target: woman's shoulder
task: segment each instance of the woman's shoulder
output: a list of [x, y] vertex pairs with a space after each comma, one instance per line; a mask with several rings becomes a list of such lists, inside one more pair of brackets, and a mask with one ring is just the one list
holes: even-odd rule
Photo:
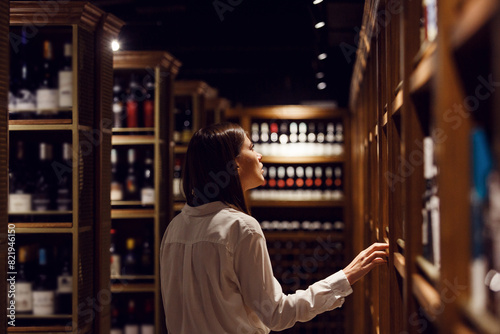
[[257, 233], [258, 234], [263, 235], [261, 227], [258, 221], [253, 217], [236, 209], [229, 207], [222, 209], [219, 214], [226, 216], [231, 223], [232, 227], [241, 230], [239, 231], [245, 235], [248, 234], [253, 234]]

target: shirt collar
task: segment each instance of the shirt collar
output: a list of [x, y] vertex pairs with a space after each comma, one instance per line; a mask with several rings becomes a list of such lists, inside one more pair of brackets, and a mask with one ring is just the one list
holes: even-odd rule
[[195, 207], [193, 207], [187, 204], [183, 207], [182, 212], [190, 216], [202, 216], [211, 214], [221, 210], [228, 207], [226, 204], [220, 201], [214, 201], [216, 202], [212, 202]]

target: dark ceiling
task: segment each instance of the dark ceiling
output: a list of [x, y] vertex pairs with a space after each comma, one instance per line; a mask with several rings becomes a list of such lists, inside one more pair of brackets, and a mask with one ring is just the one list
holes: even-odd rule
[[[362, 22], [363, 0], [327, 0], [315, 5], [309, 0], [172, 0], [96, 0], [92, 2], [104, 10], [117, 16], [126, 22], [120, 34], [120, 40], [123, 50], [166, 50], [181, 61], [182, 65], [177, 78], [202, 80], [219, 90], [219, 95], [227, 98], [234, 104], [240, 103], [245, 105], [299, 104], [308, 101], [336, 101], [340, 107], [346, 107], [353, 63], [355, 58], [356, 37]], [[315, 76], [319, 70], [325, 73], [326, 90], [317, 90], [319, 80]], [[325, 20], [326, 27], [314, 29], [315, 22]], [[318, 60], [317, 54], [327, 51], [327, 59]]]

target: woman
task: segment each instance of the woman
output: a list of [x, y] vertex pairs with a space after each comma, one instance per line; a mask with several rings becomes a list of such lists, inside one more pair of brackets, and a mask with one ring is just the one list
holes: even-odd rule
[[352, 292], [351, 285], [362, 277], [378, 264], [385, 263], [387, 244], [374, 244], [362, 252], [344, 269], [293, 294], [285, 295], [273, 274], [265, 238], [258, 222], [250, 216], [244, 198], [244, 192], [263, 184], [261, 155], [253, 150], [253, 145], [242, 128], [235, 124], [221, 123], [196, 131], [189, 144], [186, 157], [183, 187], [187, 202], [180, 214], [175, 217], [169, 225], [161, 243], [160, 258], [161, 288], [167, 328], [171, 334], [222, 333], [267, 333], [271, 330], [282, 330], [293, 326], [296, 321], [308, 321], [318, 314], [342, 306], [345, 297]]

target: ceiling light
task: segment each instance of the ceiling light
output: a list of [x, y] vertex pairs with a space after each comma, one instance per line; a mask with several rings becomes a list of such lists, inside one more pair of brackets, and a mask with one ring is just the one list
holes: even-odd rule
[[316, 78], [319, 79], [325, 78], [323, 77], [325, 76], [323, 72], [317, 72], [316, 74]]
[[317, 29], [321, 28], [325, 26], [325, 22], [323, 21], [321, 21], [315, 24], [315, 28]]
[[323, 60], [327, 58], [327, 54], [326, 53], [322, 53], [318, 55], [318, 59], [321, 60]]
[[326, 84], [325, 82], [321, 82], [317, 84], [317, 88], [320, 90], [322, 90], [326, 88]]
[[117, 40], [113, 40], [111, 44], [112, 51], [118, 51], [120, 48], [120, 44]]
[[313, 0], [313, 4], [315, 5], [320, 3], [324, 1], [322, 0]]

